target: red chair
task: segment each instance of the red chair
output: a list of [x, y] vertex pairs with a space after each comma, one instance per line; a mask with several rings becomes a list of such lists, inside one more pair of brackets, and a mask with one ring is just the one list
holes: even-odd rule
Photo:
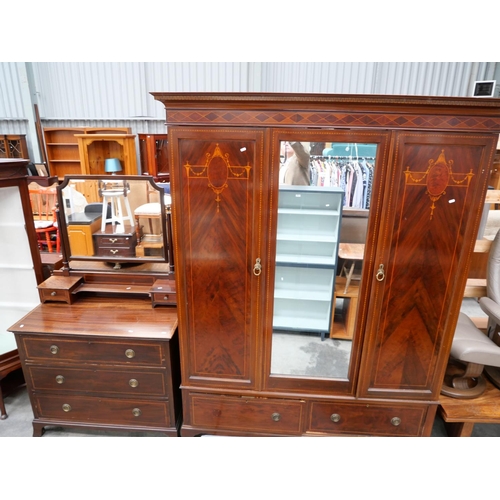
[[57, 192], [56, 188], [52, 186], [48, 187], [34, 187], [30, 185], [29, 190], [35, 229], [37, 234], [39, 247], [43, 251], [45, 246], [48, 252], [53, 252], [54, 245], [51, 237], [55, 235], [55, 242], [56, 252], [60, 253], [60, 237], [57, 222], [55, 209], [57, 202]]

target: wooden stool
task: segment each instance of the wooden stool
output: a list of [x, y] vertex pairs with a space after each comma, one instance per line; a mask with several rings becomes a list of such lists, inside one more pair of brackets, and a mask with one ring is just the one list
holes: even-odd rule
[[340, 273], [340, 276], [345, 275], [346, 279], [344, 293], [347, 293], [353, 274], [356, 262], [358, 261], [362, 261], [364, 257], [364, 244], [344, 243], [339, 243], [339, 249], [338, 256], [345, 260]]
[[346, 278], [342, 278], [338, 277], [336, 281], [333, 304], [333, 308], [335, 309], [336, 298], [340, 298], [344, 299], [343, 311], [344, 317], [344, 327], [343, 327], [337, 323], [333, 323], [330, 333], [330, 338], [342, 339], [349, 340], [353, 338], [356, 315], [358, 305], [359, 285], [355, 285], [351, 284], [347, 285], [345, 283]]

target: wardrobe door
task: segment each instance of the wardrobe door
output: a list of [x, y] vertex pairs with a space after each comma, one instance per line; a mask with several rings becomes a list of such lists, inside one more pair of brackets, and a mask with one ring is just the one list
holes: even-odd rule
[[178, 294], [179, 325], [184, 386], [238, 387], [251, 388], [255, 386], [256, 334], [260, 316], [259, 300], [263, 297], [259, 290], [262, 278], [260, 261], [264, 220], [262, 214], [262, 193], [263, 131], [249, 129], [199, 128], [193, 129], [174, 127], [169, 130], [172, 159], [173, 224]]
[[484, 135], [403, 132], [396, 134], [393, 146], [393, 168], [386, 179], [384, 203], [378, 247], [372, 280], [372, 290], [358, 391], [359, 396], [425, 399], [436, 399], [439, 393], [466, 281], [469, 258], [473, 249], [481, 216], [496, 137]]

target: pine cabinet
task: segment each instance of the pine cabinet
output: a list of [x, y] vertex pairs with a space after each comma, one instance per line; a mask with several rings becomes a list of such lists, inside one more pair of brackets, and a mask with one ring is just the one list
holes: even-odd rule
[[[430, 435], [479, 224], [500, 126], [500, 104], [494, 99], [294, 94], [240, 94], [152, 93], [165, 106], [169, 133], [173, 227], [176, 258], [176, 284], [182, 376], [183, 416], [182, 435], [214, 434], [245, 435], [352, 435], [419, 436]], [[339, 231], [344, 243], [356, 243], [362, 248], [348, 282], [341, 274], [338, 247]], [[342, 317], [335, 306], [351, 297], [357, 297], [351, 305], [352, 338], [338, 340], [329, 336]], [[303, 168], [308, 186], [283, 185], [282, 169]], [[362, 234], [342, 230], [352, 210], [368, 221]], [[301, 143], [308, 156], [306, 164], [292, 146]], [[334, 296], [337, 288], [355, 289], [355, 293]], [[329, 149], [346, 153], [328, 154]]]

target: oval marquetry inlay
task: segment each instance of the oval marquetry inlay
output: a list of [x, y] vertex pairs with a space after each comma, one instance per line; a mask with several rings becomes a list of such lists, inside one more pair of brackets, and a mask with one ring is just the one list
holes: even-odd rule
[[432, 165], [429, 170], [426, 183], [428, 191], [431, 196], [440, 196], [445, 190], [448, 185], [450, 178], [450, 171], [448, 165], [444, 161], [440, 161], [442, 157], [440, 157], [437, 162]]
[[210, 183], [214, 188], [219, 189], [225, 186], [227, 182], [228, 174], [228, 168], [227, 164], [224, 159], [219, 156], [213, 156], [208, 166], [207, 175]]

